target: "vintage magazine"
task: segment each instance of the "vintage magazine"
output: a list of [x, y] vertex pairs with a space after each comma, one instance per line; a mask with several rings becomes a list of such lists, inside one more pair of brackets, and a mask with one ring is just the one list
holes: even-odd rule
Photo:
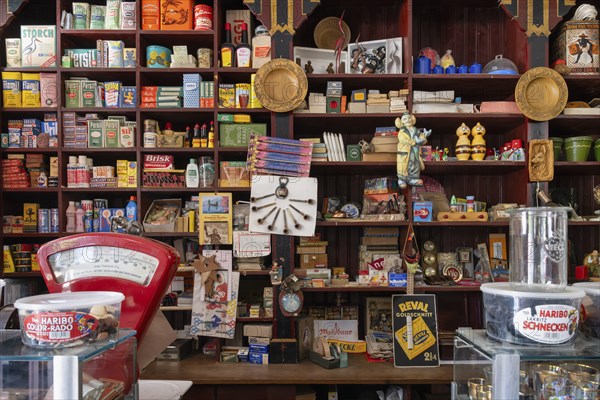
[[217, 194], [209, 193], [200, 193], [199, 196], [200, 209], [199, 207], [200, 237], [200, 245], [210, 244], [216, 245], [233, 243], [232, 226], [232, 193], [221, 193]]

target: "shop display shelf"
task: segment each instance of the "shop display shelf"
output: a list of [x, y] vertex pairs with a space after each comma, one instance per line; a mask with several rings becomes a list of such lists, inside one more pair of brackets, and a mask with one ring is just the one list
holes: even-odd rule
[[194, 237], [198, 237], [198, 232], [144, 232], [143, 235], [144, 237], [157, 238], [162, 238], [183, 237], [188, 237], [192, 238]]
[[265, 108], [219, 108], [216, 110], [220, 113], [241, 113], [246, 114], [244, 113], [253, 114], [260, 114], [271, 115], [271, 111]]
[[19, 113], [23, 114], [40, 113], [57, 113], [58, 109], [55, 107], [3, 107], [2, 110], [3, 113]]
[[215, 109], [211, 108], [152, 108], [148, 108], [140, 107], [138, 110], [146, 116], [153, 114], [161, 114], [161, 115], [174, 113], [179, 114], [189, 114], [196, 115], [200, 113], [213, 113]]
[[115, 29], [105, 30], [107, 29], [99, 30], [83, 29], [79, 30], [71, 29], [61, 29], [59, 35], [63, 38], [72, 38], [94, 40], [100, 39], [109, 40], [121, 40], [125, 41], [130, 40], [135, 40], [136, 30], [133, 29], [129, 30]]
[[62, 192], [71, 193], [83, 193], [106, 192], [115, 192], [119, 193], [128, 192], [136, 192], [137, 187], [130, 187], [132, 188], [126, 187], [91, 187], [87, 188], [61, 188]]
[[2, 152], [7, 153], [58, 153], [59, 149], [58, 147], [53, 147], [51, 148], [4, 148], [3, 147]]
[[[308, 292], [388, 292], [400, 294], [406, 293], [406, 287], [373, 286], [363, 285], [354, 285], [352, 286], [334, 286], [319, 288], [310, 287], [302, 288], [303, 291]], [[455, 285], [457, 286], [415, 286], [414, 291], [420, 293], [457, 292], [455, 293], [468, 292], [479, 292], [480, 290], [479, 285], [469, 286]]]
[[132, 147], [130, 148], [62, 148], [61, 151], [66, 154], [72, 154], [101, 153], [105, 153], [109, 154], [114, 153], [136, 153], [136, 147]]
[[269, 270], [265, 269], [263, 270], [237, 270], [237, 272], [239, 272], [241, 276], [268, 276], [269, 274]]
[[575, 162], [559, 161], [560, 162], [555, 162], [554, 166], [556, 172], [563, 174], [596, 175], [596, 176], [600, 175], [600, 162], [594, 161], [579, 162]]
[[236, 318], [237, 322], [247, 323], [260, 322], [271, 322], [273, 321], [273, 317], [240, 317]]
[[140, 36], [145, 37], [157, 37], [168, 36], [168, 37], [175, 36], [173, 37], [182, 36], [196, 36], [209, 37], [214, 36], [215, 32], [212, 30], [138, 30]]
[[165, 147], [149, 148], [144, 148], [139, 149], [143, 153], [150, 153], [183, 154], [212, 155], [214, 156], [215, 148], [192, 148], [188, 147], [180, 148], [169, 148]]
[[215, 69], [213, 68], [184, 67], [170, 68], [157, 68], [139, 67], [139, 71], [144, 74], [159, 75], [177, 73], [197, 73], [201, 74], [206, 73], [214, 73]]
[[248, 147], [241, 146], [239, 147], [218, 147], [217, 150], [220, 153], [247, 153], [248, 149]]
[[60, 188], [54, 187], [31, 187], [27, 188], [3, 188], [2, 190], [6, 193], [57, 193], [59, 189]]
[[215, 192], [215, 187], [199, 188], [175, 187], [141, 187], [141, 192], [150, 193], [172, 193], [176, 192], [185, 193], [210, 192]]
[[62, 113], [70, 112], [81, 113], [100, 113], [114, 115], [119, 115], [126, 114], [130, 115], [135, 113], [138, 109], [137, 107], [122, 108], [112, 107], [87, 107], [69, 108], [63, 107], [61, 109]]

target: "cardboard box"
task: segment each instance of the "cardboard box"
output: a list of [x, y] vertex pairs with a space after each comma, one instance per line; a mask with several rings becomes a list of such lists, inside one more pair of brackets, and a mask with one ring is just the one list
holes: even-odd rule
[[269, 364], [269, 354], [267, 353], [257, 353], [249, 352], [248, 361], [249, 363], [254, 364]]
[[[143, 225], [146, 232], [175, 232], [175, 222], [176, 218], [180, 215], [181, 205], [182, 199], [162, 199], [153, 201], [150, 207], [144, 216]], [[169, 223], [163, 224], [158, 225], [149, 223], [149, 219], [150, 215], [155, 211], [155, 208], [162, 208], [167, 205], [177, 205], [177, 211], [170, 221]]]
[[314, 317], [297, 317], [296, 320], [296, 338], [298, 345], [298, 361], [302, 361], [308, 357], [308, 353], [312, 350], [312, 345], [314, 337]]
[[161, 0], [161, 6], [160, 10], [161, 14], [161, 19], [160, 30], [193, 30], [193, 18], [194, 14], [193, 12], [194, 0], [181, 0], [174, 2], [167, 0]]
[[328, 265], [327, 254], [299, 254], [300, 260], [300, 268], [307, 268], [311, 269], [316, 268], [326, 268]]
[[413, 202], [413, 221], [418, 222], [431, 222], [432, 220], [433, 212], [432, 208], [433, 206], [432, 202], [428, 201], [419, 201], [417, 202]]
[[571, 70], [571, 74], [591, 74], [600, 72], [600, 61], [598, 51], [600, 36], [600, 22], [596, 20], [592, 21], [571, 21], [563, 23], [557, 31], [558, 33], [552, 38], [551, 47], [552, 51], [551, 58], [554, 61], [560, 59], [566, 60], [566, 64]]
[[273, 324], [245, 324], [243, 328], [243, 335], [246, 336], [272, 338], [272, 334]]
[[252, 38], [254, 31], [252, 22], [253, 22], [252, 16], [250, 10], [247, 9], [243, 10], [226, 10], [226, 23], [230, 23], [232, 31], [231, 34], [232, 38], [232, 42], [235, 46], [241, 42], [242, 30], [242, 23], [246, 23], [247, 27], [248, 39], [248, 43], [252, 43]]
[[115, 148], [119, 147], [119, 139], [120, 123], [118, 120], [108, 119], [104, 121], [104, 147], [111, 148]]
[[105, 128], [104, 127], [105, 120], [88, 120], [88, 148], [100, 148], [104, 147]]
[[21, 58], [23, 67], [56, 67], [56, 25], [21, 25]]
[[249, 142], [250, 135], [253, 134], [263, 136], [267, 135], [267, 124], [263, 123], [251, 123], [247, 124], [221, 124], [219, 127], [219, 138], [220, 146], [225, 147], [247, 147]]

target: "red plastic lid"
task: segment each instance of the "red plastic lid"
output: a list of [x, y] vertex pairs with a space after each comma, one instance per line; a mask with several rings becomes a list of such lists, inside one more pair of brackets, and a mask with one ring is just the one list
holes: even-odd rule
[[229, 23], [225, 23], [225, 30], [231, 30], [231, 24]]

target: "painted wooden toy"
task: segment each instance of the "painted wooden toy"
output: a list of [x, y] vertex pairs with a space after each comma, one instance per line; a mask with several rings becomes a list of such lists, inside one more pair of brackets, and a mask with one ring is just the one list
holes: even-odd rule
[[486, 131], [485, 127], [478, 122], [471, 130], [473, 137], [471, 144], [471, 155], [472, 159], [480, 161], [485, 159], [486, 151], [486, 143], [483, 137], [485, 135]]
[[458, 139], [456, 143], [455, 152], [457, 159], [462, 161], [469, 160], [471, 153], [471, 148], [470, 141], [468, 137], [471, 132], [470, 128], [464, 123], [463, 123], [457, 128], [456, 133]]

